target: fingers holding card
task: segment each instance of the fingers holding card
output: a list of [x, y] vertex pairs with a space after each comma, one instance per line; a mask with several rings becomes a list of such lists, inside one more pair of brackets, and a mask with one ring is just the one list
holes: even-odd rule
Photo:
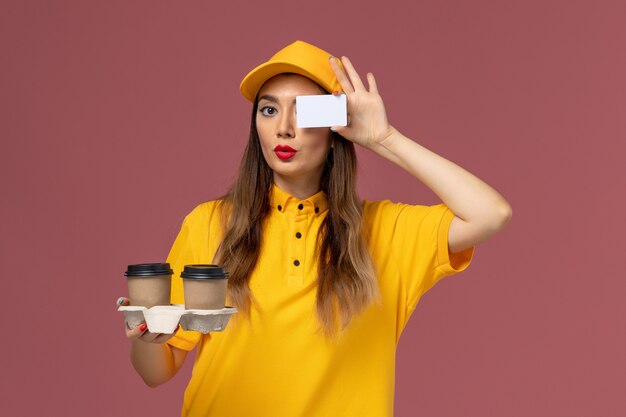
[[296, 96], [296, 111], [297, 127], [302, 128], [341, 126], [347, 126], [347, 102], [345, 93], [338, 95], [322, 95], [300, 96]]

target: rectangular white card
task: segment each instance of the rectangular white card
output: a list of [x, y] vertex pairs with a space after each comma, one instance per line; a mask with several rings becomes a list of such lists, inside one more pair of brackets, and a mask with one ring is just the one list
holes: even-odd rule
[[338, 95], [322, 95], [296, 96], [296, 106], [297, 126], [301, 128], [340, 126], [347, 126], [347, 103], [345, 93]]

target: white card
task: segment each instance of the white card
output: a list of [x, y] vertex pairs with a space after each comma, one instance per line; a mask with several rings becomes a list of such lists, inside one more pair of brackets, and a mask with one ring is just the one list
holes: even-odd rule
[[341, 126], [347, 126], [347, 103], [345, 93], [338, 95], [322, 95], [296, 96], [296, 106], [297, 126], [301, 128]]

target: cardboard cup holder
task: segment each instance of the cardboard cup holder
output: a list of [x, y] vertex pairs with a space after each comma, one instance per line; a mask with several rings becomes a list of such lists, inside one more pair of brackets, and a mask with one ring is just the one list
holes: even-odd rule
[[124, 313], [125, 319], [129, 328], [133, 328], [145, 322], [149, 332], [156, 333], [170, 334], [174, 332], [179, 323], [184, 330], [189, 330], [198, 331], [204, 334], [211, 332], [222, 331], [225, 329], [231, 316], [237, 312], [237, 309], [233, 307], [227, 307], [217, 310], [186, 310], [183, 305], [173, 305], [169, 306], [156, 306], [148, 308], [141, 306], [120, 306], [117, 310]]

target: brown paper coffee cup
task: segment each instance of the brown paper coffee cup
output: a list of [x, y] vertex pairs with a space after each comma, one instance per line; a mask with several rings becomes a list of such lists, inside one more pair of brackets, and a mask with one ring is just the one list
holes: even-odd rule
[[185, 309], [190, 310], [194, 309], [209, 310], [215, 310], [224, 308], [226, 296], [228, 279], [228, 274], [225, 269], [217, 265], [207, 264], [186, 265], [182, 273], [185, 302]]
[[143, 306], [148, 308], [159, 305], [170, 305], [171, 277], [173, 272], [168, 263], [154, 263], [152, 264], [143, 264], [129, 265], [125, 274], [128, 279], [128, 288], [131, 305], [138, 306]]

